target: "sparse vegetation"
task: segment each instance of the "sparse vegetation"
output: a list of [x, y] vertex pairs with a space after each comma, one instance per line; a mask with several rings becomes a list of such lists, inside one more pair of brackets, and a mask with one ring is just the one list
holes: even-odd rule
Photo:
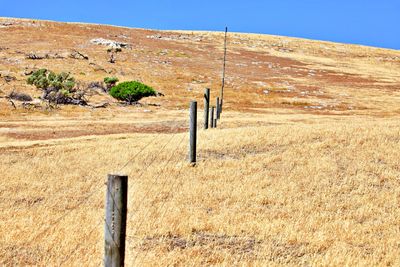
[[115, 63], [116, 59], [117, 52], [118, 53], [122, 51], [122, 49], [118, 47], [113, 47], [115, 48], [108, 48], [107, 51], [109, 56], [109, 60], [107, 60], [111, 63]]
[[33, 100], [31, 96], [30, 95], [25, 93], [12, 91], [8, 96], [10, 99], [20, 101], [31, 101]]
[[129, 82], [124, 82], [117, 85], [110, 90], [110, 95], [119, 100], [124, 101], [130, 104], [137, 102], [144, 97], [155, 96], [157, 95], [157, 92], [151, 87], [137, 81], [127, 81]]
[[36, 71], [27, 78], [27, 83], [35, 86], [43, 91], [42, 99], [47, 100], [56, 104], [73, 104], [86, 105], [87, 101], [84, 99], [85, 94], [84, 90], [74, 89], [76, 82], [74, 78], [68, 73], [62, 72], [58, 74], [52, 71], [45, 69], [41, 69]]
[[75, 83], [75, 80], [72, 76], [71, 78], [69, 73], [61, 72], [63, 73], [57, 74], [55, 73], [46, 69], [41, 69], [36, 71], [27, 79], [27, 83], [31, 85], [35, 85], [37, 88], [42, 89], [53, 88], [57, 90], [70, 90], [74, 87]]
[[119, 83], [119, 79], [116, 77], [105, 77], [104, 80], [105, 85], [106, 83], [107, 90], [109, 90], [117, 84], [118, 81]]
[[108, 92], [109, 91], [106, 85], [102, 82], [96, 81], [92, 81], [94, 82], [89, 82], [86, 86], [87, 89], [98, 89], [104, 92]]

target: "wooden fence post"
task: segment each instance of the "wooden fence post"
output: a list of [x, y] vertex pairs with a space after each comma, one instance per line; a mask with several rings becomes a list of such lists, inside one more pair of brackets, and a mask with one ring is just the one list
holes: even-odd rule
[[204, 129], [208, 129], [209, 113], [209, 109], [210, 93], [210, 89], [208, 88], [205, 89], [204, 98]]
[[105, 232], [105, 244], [104, 267], [117, 267], [124, 266], [125, 250], [126, 225], [127, 213], [128, 178], [126, 175], [115, 175], [109, 174], [108, 176], [106, 198], [106, 209]]
[[214, 128], [214, 106], [211, 107], [210, 116], [210, 124], [211, 128]]
[[215, 110], [214, 123], [214, 128], [217, 128], [218, 112], [218, 106]]
[[196, 164], [196, 151], [197, 131], [197, 102], [193, 100], [190, 104], [190, 138], [189, 151], [189, 155], [190, 163], [194, 164], [195, 162]]
[[220, 112], [220, 104], [219, 97], [217, 97], [216, 100], [216, 115], [215, 117], [218, 121], [220, 118], [220, 114], [219, 116]]

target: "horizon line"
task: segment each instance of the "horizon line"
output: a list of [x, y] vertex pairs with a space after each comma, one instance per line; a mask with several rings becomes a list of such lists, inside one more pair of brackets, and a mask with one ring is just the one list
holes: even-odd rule
[[[217, 30], [204, 30], [182, 29], [167, 29], [151, 28], [147, 28], [128, 26], [111, 24], [103, 23], [90, 22], [68, 21], [56, 20], [48, 19], [34, 18], [12, 17], [6, 17], [0, 16], [0, 19], [9, 19], [32, 20], [48, 22], [56, 23], [79, 24], [90, 25], [105, 26], [128, 29], [149, 30], [155, 31], [174, 32], [184, 31], [201, 32], [224, 33], [224, 30], [219, 31]], [[400, 49], [391, 47], [376, 46], [358, 43], [342, 42], [335, 41], [323, 39], [313, 39], [308, 37], [285, 35], [272, 34], [259, 32], [251, 32], [229, 31], [229, 25], [228, 28], [228, 33], [244, 34], [253, 35], [261, 35], [277, 37], [282, 37], [296, 39], [318, 42], [334, 44], [340, 44], [344, 45], [357, 46], [369, 48], [389, 50], [399, 52]]]

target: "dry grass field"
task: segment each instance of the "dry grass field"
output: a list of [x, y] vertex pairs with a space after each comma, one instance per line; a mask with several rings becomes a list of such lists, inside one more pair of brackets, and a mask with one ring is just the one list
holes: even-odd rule
[[[129, 188], [126, 257], [126, 266], [400, 266], [400, 238], [400, 55], [398, 51], [264, 35], [231, 34], [229, 41], [225, 106], [217, 129], [201, 130], [202, 114], [199, 110], [198, 164], [193, 167], [187, 163], [188, 132], [188, 104], [191, 99], [197, 99], [201, 110], [203, 88], [210, 86], [214, 98], [219, 85], [223, 34], [204, 32], [167, 32], [82, 24], [71, 24], [2, 18], [0, 22], [0, 48], [0, 96], [5, 96], [12, 90], [24, 91], [37, 98], [41, 92], [25, 84], [25, 68], [52, 67], [55, 71], [67, 70], [83, 82], [100, 81], [106, 76], [115, 75], [124, 80], [139, 79], [163, 92], [166, 96], [145, 99], [142, 106], [120, 106], [108, 96], [98, 93], [91, 98], [90, 103], [109, 102], [110, 106], [104, 109], [72, 106], [62, 106], [55, 110], [23, 108], [20, 104], [14, 110], [5, 98], [0, 98], [0, 266], [102, 266], [104, 243], [105, 182], [108, 172], [129, 174]], [[129, 42], [130, 48], [119, 53], [115, 64], [107, 63], [105, 47], [89, 44], [91, 38], [104, 38]], [[26, 59], [28, 53], [67, 54], [76, 49], [89, 56], [89, 61], [71, 58]], [[5, 82], [5, 75], [16, 78]]]

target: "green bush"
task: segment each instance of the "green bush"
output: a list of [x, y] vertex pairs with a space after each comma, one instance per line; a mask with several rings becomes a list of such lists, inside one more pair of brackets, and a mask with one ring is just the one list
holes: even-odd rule
[[114, 77], [106, 77], [105, 76], [104, 81], [106, 84], [110, 84], [114, 83], [114, 84], [118, 82], [119, 80], [118, 78]]
[[108, 90], [115, 86], [119, 80], [118, 78], [114, 77], [106, 77], [104, 78], [104, 82], [106, 85]]
[[33, 85], [40, 89], [54, 88], [56, 90], [63, 90], [70, 91], [75, 85], [75, 79], [68, 73], [63, 72], [58, 74], [55, 73], [46, 69], [41, 69], [36, 71], [28, 77], [27, 82], [28, 84]]
[[50, 102], [58, 104], [65, 104], [86, 105], [87, 101], [85, 98], [85, 94], [84, 90], [80, 90], [79, 86], [75, 87], [76, 82], [74, 78], [68, 73], [62, 72], [58, 74], [46, 69], [41, 69], [36, 71], [29, 76], [27, 80], [27, 84], [33, 85], [42, 90], [43, 93], [41, 98]]
[[138, 101], [144, 97], [152, 96], [156, 96], [157, 92], [151, 87], [137, 81], [127, 81], [129, 82], [124, 82], [117, 85], [110, 89], [110, 95], [119, 100], [129, 102], [127, 103], [131, 104]]

